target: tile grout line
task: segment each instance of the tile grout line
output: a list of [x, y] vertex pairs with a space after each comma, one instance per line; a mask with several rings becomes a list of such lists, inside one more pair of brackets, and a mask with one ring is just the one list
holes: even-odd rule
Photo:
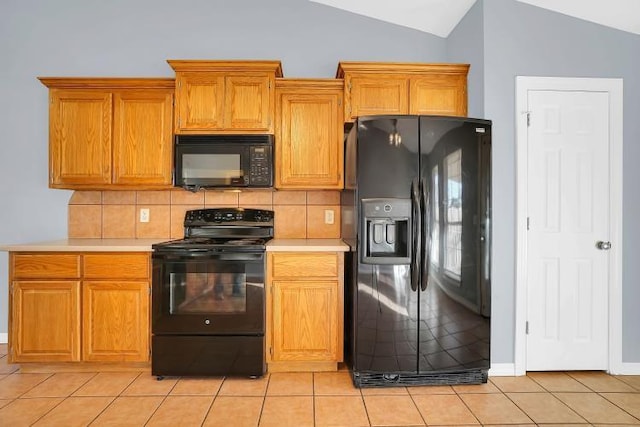
[[226, 375], [225, 377], [224, 375], [223, 379], [220, 384], [213, 397], [212, 401], [211, 401], [203, 419], [199, 427], [203, 427], [213, 407], [215, 401], [218, 399], [220, 390], [221, 390], [224, 383], [227, 379]]
[[[553, 392], [548, 389], [541, 383], [537, 381], [533, 378], [525, 374], [525, 377], [531, 379], [535, 383], [541, 387], [545, 394], [547, 394], [551, 396], [558, 401], [570, 411], [575, 414], [587, 423], [591, 424], [584, 416], [572, 408], [565, 402], [557, 397]], [[526, 415], [531, 419], [532, 419], [526, 411], [522, 408], [518, 406], [516, 402], [515, 402], [504, 392], [506, 398], [512, 402]], [[575, 380], [574, 378], [569, 375], [566, 375], [571, 378]], [[537, 393], [535, 392], [528, 392], [531, 393]], [[526, 392], [520, 392], [523, 393], [528, 393]], [[516, 391], [512, 393], [517, 393]]]
[[[625, 409], [620, 406], [616, 403], [608, 399], [599, 392], [594, 393], [596, 394], [610, 403], [621, 410], [622, 411], [633, 418], [635, 420], [640, 422], [640, 418], [637, 417], [632, 414]], [[608, 392], [604, 392], [602, 393], [606, 393]], [[625, 392], [620, 392], [623, 393]]]
[[406, 390], [407, 388], [407, 392], [414, 406], [421, 418], [423, 422], [424, 426], [428, 426], [427, 420], [426, 419], [423, 415], [419, 408], [414, 399], [414, 396], [409, 392], [408, 387], [405, 387]]
[[[66, 401], [72, 394], [67, 394], [67, 396], [62, 397], [62, 400], [57, 404], [53, 406], [50, 410], [45, 412], [32, 423], [32, 425], [36, 423], [41, 420]], [[53, 373], [44, 380], [27, 391], [20, 396], [22, 396], [27, 393], [33, 389], [56, 375], [57, 374]], [[90, 378], [84, 383], [80, 386], [74, 391], [72, 393], [76, 391], [83, 386], [98, 373], [94, 373], [94, 376]], [[18, 396], [15, 400], [21, 399]], [[55, 399], [57, 397], [51, 397]], [[23, 399], [28, 399], [27, 397]], [[34, 397], [37, 398], [39, 397]]]
[[[369, 426], [372, 426], [372, 422], [369, 413], [369, 409], [368, 411], [367, 406], [364, 394], [362, 392], [362, 388], [360, 388], [358, 389], [365, 411], [365, 412]], [[351, 373], [349, 376], [351, 377]]]
[[[585, 387], [591, 391], [582, 393], [589, 394], [594, 394], [599, 396], [615, 406], [636, 420], [640, 422], [640, 418], [636, 417], [612, 401], [603, 396], [602, 393], [609, 393], [607, 392], [599, 392], [573, 376], [568, 372], [564, 372], [568, 377], [577, 382]], [[534, 378], [527, 375], [526, 376], [531, 379], [542, 387], [544, 391], [552, 396], [559, 401], [570, 410], [589, 423], [587, 419], [571, 407], [565, 402], [557, 397], [555, 393], [581, 393], [579, 392], [573, 392], [569, 391], [565, 392], [559, 391], [554, 392], [548, 389], [541, 383]], [[610, 375], [608, 376], [614, 378], [622, 383], [636, 389], [632, 386], [631, 386], [624, 381]], [[637, 391], [632, 392], [637, 394]], [[623, 391], [618, 393], [624, 393]]]
[[[150, 421], [158, 410], [167, 399], [169, 396], [172, 390], [175, 388], [182, 377], [178, 377], [178, 378], [174, 384], [167, 392], [162, 399], [157, 407], [152, 412], [148, 418], [144, 423], [143, 425], [146, 426]], [[155, 381], [158, 381], [157, 377]], [[153, 394], [152, 396], [149, 397], [153, 397]]]
[[266, 397], [271, 379], [271, 376], [268, 372], [267, 376], [268, 374], [267, 384], [265, 388], [264, 393], [262, 396], [262, 403], [259, 416], [258, 417], [258, 423], [257, 425], [259, 426], [262, 420], [262, 417], [266, 401]]
[[122, 397], [122, 393], [133, 384], [134, 381], [140, 377], [143, 373], [144, 372], [140, 372], [115, 396], [102, 396], [105, 397], [110, 397], [112, 398], [108, 405], [107, 405], [86, 425], [90, 425], [94, 423], [103, 413], [105, 413], [108, 408], [120, 397]]
[[[544, 392], [548, 394], [558, 401], [568, 409], [586, 422], [591, 424], [583, 415], [579, 413], [568, 405], [567, 403], [560, 399], [550, 390], [541, 383], [534, 378], [529, 376], [525, 374], [526, 377], [532, 380], [542, 388]], [[576, 379], [572, 377], [568, 374], [565, 374], [570, 378], [576, 381]], [[591, 390], [588, 386], [587, 389]], [[583, 385], [581, 382], [577, 381]]]
[[[484, 425], [480, 420], [478, 416], [472, 410], [464, 400], [461, 395], [455, 388], [450, 385], [449, 385], [454, 393], [463, 404], [477, 421], [480, 426]], [[488, 384], [490, 380], [488, 378], [487, 382]], [[495, 386], [496, 385], [491, 382], [491, 384]]]

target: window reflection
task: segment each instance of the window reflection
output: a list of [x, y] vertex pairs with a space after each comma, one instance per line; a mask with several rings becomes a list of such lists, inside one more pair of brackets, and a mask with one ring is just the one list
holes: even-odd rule
[[459, 279], [461, 271], [462, 242], [461, 244], [462, 231], [462, 151], [459, 149], [446, 156], [444, 164], [445, 168], [445, 180], [446, 184], [445, 191], [445, 218], [444, 236], [445, 240], [444, 267], [446, 273]]

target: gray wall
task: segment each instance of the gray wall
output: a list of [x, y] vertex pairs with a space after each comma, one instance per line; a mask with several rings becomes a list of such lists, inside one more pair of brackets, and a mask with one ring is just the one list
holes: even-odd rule
[[484, 118], [484, 80], [485, 76], [484, 61], [484, 17], [483, 0], [478, 0], [447, 38], [447, 61], [453, 63], [470, 63], [468, 78], [468, 117]]
[[[67, 234], [67, 207], [70, 191], [48, 189], [48, 116], [47, 89], [36, 80], [36, 76], [174, 76], [165, 59], [280, 59], [286, 77], [334, 77], [339, 60], [446, 62], [446, 42], [442, 38], [302, 0], [184, 0], [112, 0], [103, 2], [80, 0], [1, 0], [0, 5], [0, 93], [3, 101], [0, 105], [0, 128], [2, 132], [0, 163], [0, 245], [64, 238]], [[0, 251], [0, 333], [7, 333], [7, 254]]]
[[637, 307], [640, 297], [640, 264], [637, 260], [640, 249], [640, 195], [637, 188], [640, 177], [640, 119], [640, 36], [615, 30], [511, 0], [484, 0], [484, 110], [486, 118], [493, 120], [493, 212], [494, 216], [492, 288], [493, 303], [492, 334], [499, 339], [492, 341], [492, 362], [503, 363], [514, 362], [515, 204], [515, 75], [624, 78], [624, 92], [623, 237], [623, 362], [640, 362], [640, 311]]

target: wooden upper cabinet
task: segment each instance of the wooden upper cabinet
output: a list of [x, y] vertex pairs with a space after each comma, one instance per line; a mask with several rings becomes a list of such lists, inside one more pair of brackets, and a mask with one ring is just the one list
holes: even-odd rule
[[340, 189], [343, 185], [343, 117], [342, 113], [343, 83], [342, 79], [277, 79], [276, 84], [276, 168], [275, 187], [281, 189]]
[[175, 133], [274, 133], [273, 121], [275, 97], [274, 85], [276, 77], [282, 77], [281, 61], [219, 61], [197, 60], [168, 60], [169, 63], [176, 73], [176, 100]]
[[467, 116], [467, 104], [466, 75], [449, 75], [447, 76], [434, 76], [415, 78], [411, 79], [409, 100], [410, 98], [409, 114], [424, 115]]
[[50, 183], [54, 186], [60, 186], [78, 184], [109, 184], [111, 179], [111, 140], [112, 118], [112, 94], [102, 90], [90, 90], [52, 89], [50, 95]]
[[157, 188], [167, 188], [171, 185], [172, 153], [173, 79], [97, 78], [39, 78], [50, 90], [50, 187], [73, 189]]
[[171, 90], [161, 89], [162, 90], [149, 89], [145, 90], [117, 92], [114, 96], [113, 169], [113, 183], [129, 185], [171, 185], [172, 155], [172, 119], [173, 95]]
[[350, 113], [350, 117], [387, 114], [408, 114], [408, 78], [389, 75], [372, 76], [355, 74], [346, 80], [348, 98], [351, 108]]
[[220, 129], [224, 124], [223, 110], [224, 98], [224, 75], [220, 73], [209, 73], [185, 72], [177, 75], [176, 80], [176, 110], [175, 114], [176, 120], [175, 127], [177, 131], [184, 129], [200, 130], [204, 131]]
[[231, 75], [225, 78], [225, 127], [234, 130], [255, 130], [269, 132], [273, 132], [273, 81], [270, 76]]
[[467, 116], [467, 76], [469, 65], [465, 64], [392, 63], [368, 62], [340, 62], [337, 71], [337, 78], [345, 78], [345, 120], [352, 121], [358, 116], [396, 114], [418, 114]]

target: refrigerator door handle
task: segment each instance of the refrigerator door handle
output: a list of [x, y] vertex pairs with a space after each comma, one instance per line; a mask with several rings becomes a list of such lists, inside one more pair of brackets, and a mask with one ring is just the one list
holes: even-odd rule
[[411, 288], [413, 292], [417, 291], [421, 278], [420, 272], [421, 268], [421, 240], [422, 240], [420, 232], [422, 227], [421, 222], [421, 218], [420, 183], [418, 178], [413, 178], [411, 186], [411, 213], [412, 217], [411, 236], [411, 262], [410, 267], [411, 281]]
[[422, 255], [419, 261], [421, 269], [420, 276], [420, 283], [421, 291], [426, 291], [428, 285], [430, 261], [430, 236], [431, 214], [430, 207], [429, 190], [424, 176], [420, 181], [421, 216], [421, 226], [420, 233], [421, 239]]

